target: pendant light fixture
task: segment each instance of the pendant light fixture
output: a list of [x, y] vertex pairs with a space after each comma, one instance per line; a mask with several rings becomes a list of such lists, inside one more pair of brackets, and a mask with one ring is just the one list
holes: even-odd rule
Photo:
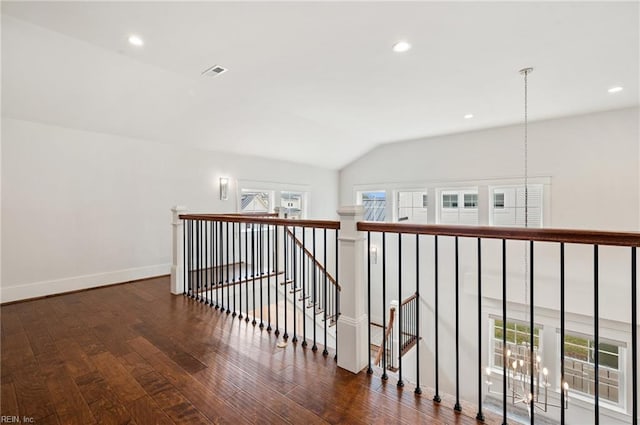
[[[548, 393], [550, 385], [548, 375], [549, 371], [542, 363], [542, 359], [539, 353], [539, 347], [535, 345], [535, 340], [518, 343], [517, 331], [514, 342], [510, 348], [504, 345], [501, 349], [506, 350], [506, 364], [504, 365], [507, 376], [507, 387], [503, 389], [511, 399], [513, 405], [523, 403], [527, 408], [528, 415], [532, 415], [535, 407], [547, 412], [548, 407], [568, 408], [568, 385], [565, 381], [561, 390], [565, 393], [565, 405], [561, 406], [550, 403], [548, 399]], [[528, 158], [528, 78], [533, 71], [533, 67], [525, 67], [518, 72], [524, 77], [524, 128], [523, 141], [524, 189], [524, 227], [528, 228], [529, 222], [528, 181], [529, 177]], [[530, 289], [529, 260], [527, 249], [524, 250], [524, 284], [526, 321], [533, 327], [531, 322], [532, 308], [533, 299], [529, 298]], [[486, 382], [488, 394], [499, 394], [492, 391], [491, 368], [487, 367], [486, 372], [487, 378]], [[507, 332], [507, 323], [503, 323], [503, 332]], [[529, 329], [533, 336], [535, 329]]]

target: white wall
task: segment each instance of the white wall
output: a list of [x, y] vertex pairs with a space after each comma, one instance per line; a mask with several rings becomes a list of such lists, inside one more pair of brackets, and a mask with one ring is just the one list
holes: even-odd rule
[[[529, 176], [551, 177], [552, 183], [551, 201], [553, 206], [549, 223], [555, 227], [592, 228], [614, 230], [640, 230], [640, 199], [638, 123], [638, 107], [613, 111], [531, 123], [529, 127]], [[346, 205], [355, 203], [354, 189], [360, 185], [370, 185], [377, 188], [390, 188], [434, 182], [456, 182], [518, 178], [523, 175], [523, 155], [522, 126], [510, 126], [479, 131], [384, 145], [373, 150], [340, 171], [340, 204]]]
[[[268, 187], [305, 189], [310, 193], [308, 217], [335, 219], [337, 207], [337, 172], [288, 162], [185, 148], [141, 140], [75, 130], [8, 118], [2, 118], [2, 302], [10, 301], [168, 273], [170, 258], [170, 207], [183, 204], [192, 212], [235, 212], [237, 208], [237, 181], [265, 182]], [[230, 177], [229, 201], [219, 201], [217, 180], [221, 176]]]
[[[544, 183], [547, 191], [545, 225], [555, 227], [631, 231], [639, 231], [640, 207], [638, 109], [634, 108], [533, 123], [529, 127], [529, 170], [533, 179]], [[522, 126], [507, 127], [387, 145], [377, 148], [340, 171], [340, 204], [354, 204], [356, 191], [368, 188], [386, 189], [389, 201], [394, 190], [409, 188], [429, 188], [429, 216], [433, 217], [435, 187], [465, 187], [474, 182], [480, 186], [508, 180], [516, 183], [523, 170]], [[602, 247], [600, 253], [600, 336], [630, 345], [630, 262], [628, 249]], [[460, 238], [460, 295], [461, 397], [474, 403], [477, 399], [477, 283], [476, 240]], [[559, 351], [555, 333], [559, 325], [559, 270], [558, 247], [554, 244], [536, 244], [535, 289], [536, 323], [544, 327], [546, 364], [552, 367]], [[455, 391], [454, 358], [454, 266], [452, 238], [441, 238], [439, 247], [440, 365], [441, 391], [451, 394]], [[567, 246], [566, 278], [567, 286], [567, 324], [574, 332], [591, 333], [593, 308], [593, 272], [591, 247]], [[422, 237], [420, 251], [421, 328], [425, 334], [421, 344], [421, 379], [428, 385], [433, 386], [434, 336], [434, 262], [433, 237]], [[483, 246], [483, 344], [487, 344], [488, 314], [501, 314], [501, 254], [499, 241], [484, 241]], [[525, 320], [524, 250], [521, 243], [512, 242], [508, 247], [508, 318]], [[405, 235], [403, 245], [403, 299], [415, 289], [415, 241]], [[397, 298], [397, 236], [387, 236], [387, 302]], [[373, 320], [379, 320], [382, 306], [377, 303], [381, 297], [381, 264], [372, 267]], [[572, 405], [569, 423], [589, 423], [591, 405], [576, 400]], [[629, 420], [612, 409], [602, 407], [602, 414], [607, 423]], [[627, 388], [626, 403], [630, 407], [630, 379], [621, 384]], [[489, 346], [483, 346], [483, 366], [488, 363]], [[550, 379], [559, 381], [559, 371], [553, 367]], [[380, 247], [380, 235], [374, 235], [371, 240]], [[551, 416], [557, 416], [557, 409], [552, 409]], [[382, 257], [378, 247], [378, 263]]]

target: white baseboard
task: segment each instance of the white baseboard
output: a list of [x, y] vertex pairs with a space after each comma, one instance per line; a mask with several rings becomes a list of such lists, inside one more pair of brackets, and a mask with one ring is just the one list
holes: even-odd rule
[[115, 284], [162, 275], [170, 274], [170, 264], [161, 264], [158, 265], [127, 269], [109, 272], [51, 280], [11, 286], [2, 286], [0, 289], [0, 302], [4, 303], [80, 290]]

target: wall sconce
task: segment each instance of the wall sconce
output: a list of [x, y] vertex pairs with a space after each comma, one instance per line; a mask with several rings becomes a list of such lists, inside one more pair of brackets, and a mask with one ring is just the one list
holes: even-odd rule
[[370, 255], [371, 263], [373, 264], [377, 264], [377, 257], [378, 251], [377, 246], [373, 245], [370, 248]]
[[229, 179], [226, 177], [222, 177], [219, 179], [220, 199], [224, 201], [228, 200], [228, 193]]

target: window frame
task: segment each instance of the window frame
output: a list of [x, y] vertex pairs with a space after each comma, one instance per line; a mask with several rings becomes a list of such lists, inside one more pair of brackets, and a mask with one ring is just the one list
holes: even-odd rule
[[[505, 194], [502, 190], [502, 192], [498, 191], [494, 191], [493, 194], [493, 201], [492, 199], [493, 205], [493, 209], [502, 210], [506, 209], [505, 208]], [[501, 205], [498, 205], [498, 202], [496, 198], [496, 195], [501, 195], [502, 199], [501, 200]]]
[[384, 194], [384, 205], [381, 207], [376, 207], [375, 209], [383, 211], [382, 220], [369, 220], [371, 221], [382, 222], [386, 221], [387, 216], [388, 202], [387, 190], [373, 190], [361, 190], [357, 191], [356, 196], [356, 201], [357, 205], [363, 206], [364, 210], [363, 215], [363, 219], [367, 221], [367, 206], [363, 203], [365, 202], [364, 197], [365, 194], [374, 193]]
[[[497, 342], [501, 345], [503, 341], [501, 336], [497, 338], [496, 333], [497, 329], [503, 329], [504, 333], [504, 327], [500, 328], [496, 328], [496, 322], [502, 322], [502, 318], [490, 315], [489, 319], [491, 340], [490, 345], [490, 365], [491, 369], [502, 374], [503, 368], [502, 364], [497, 364], [496, 359], [504, 359], [502, 350], [499, 354], [497, 351]], [[507, 338], [507, 349], [514, 353], [514, 350], [508, 348], [510, 344], [514, 346], [519, 346], [517, 335], [524, 335], [525, 339], [528, 343], [530, 336], [530, 324], [520, 320], [508, 319], [507, 322], [507, 337], [510, 330], [509, 325], [513, 323], [516, 328], [514, 333], [516, 337], [514, 342], [510, 342]], [[535, 323], [534, 326], [534, 348], [537, 339], [537, 352], [539, 356], [543, 351], [543, 338], [544, 328], [541, 324]], [[519, 331], [517, 327], [527, 328], [527, 331]], [[537, 330], [537, 335], [535, 334]]]
[[[443, 209], [459, 209], [459, 194], [457, 193], [452, 193], [444, 192], [444, 190], [441, 194], [441, 200], [442, 204], [441, 204]], [[445, 197], [448, 197], [446, 202]], [[451, 197], [455, 197], [455, 201], [453, 198]]]
[[[480, 191], [478, 186], [466, 186], [464, 187], [447, 187], [436, 189], [437, 200], [436, 211], [436, 222], [439, 224], [464, 225], [480, 225], [480, 211], [479, 207]], [[465, 195], [475, 195], [477, 205], [474, 207], [465, 207]], [[452, 197], [455, 197], [456, 206], [452, 206]]]
[[[413, 189], [398, 189], [394, 191], [393, 206], [393, 210], [394, 214], [393, 218], [394, 222], [405, 222], [405, 221], [422, 224], [427, 224], [429, 219], [428, 208], [428, 193], [427, 189], [421, 188], [415, 188]], [[401, 207], [400, 202], [401, 194], [410, 194], [411, 198], [411, 205], [409, 206], [405, 205]], [[411, 217], [400, 214], [402, 210], [407, 209], [411, 210]], [[415, 218], [418, 214], [422, 214], [425, 216], [425, 220], [415, 220]], [[416, 203], [414, 202], [416, 194], [421, 194], [420, 202]]]
[[252, 211], [242, 209], [242, 197], [244, 193], [263, 193], [267, 194], [268, 204], [266, 213], [272, 213], [274, 209], [275, 199], [275, 191], [270, 189], [256, 189], [247, 187], [247, 188], [242, 187], [239, 191], [238, 205], [238, 209], [239, 213], [263, 212], [264, 211], [250, 210]]
[[[617, 361], [618, 365], [617, 369], [604, 365], [600, 361], [599, 371], [606, 370], [616, 371], [618, 375], [617, 391], [618, 395], [618, 401], [611, 400], [600, 394], [600, 402], [618, 409], [625, 409], [627, 395], [626, 388], [626, 351], [627, 345], [623, 342], [600, 338], [599, 352], [602, 354], [602, 344], [618, 347]], [[564, 361], [565, 367], [565, 379], [567, 376], [567, 367], [568, 361], [580, 362], [587, 365], [594, 366], [592, 359], [593, 351], [593, 347], [591, 344], [594, 340], [592, 335], [587, 335], [569, 330], [565, 330], [565, 342], [567, 337], [578, 338], [585, 340], [589, 345], [587, 348], [587, 360], [568, 356], [565, 344], [565, 357]], [[578, 390], [576, 386], [571, 384], [573, 381], [569, 383], [569, 389], [571, 396], [587, 402], [593, 404], [594, 402], [592, 393]], [[557, 336], [558, 351], [560, 348], [561, 341], [559, 330]], [[558, 361], [558, 374], [560, 377], [560, 364]], [[584, 377], [584, 371], [582, 380], [589, 380]], [[560, 357], [559, 351], [556, 355]], [[600, 381], [599, 385], [604, 385]], [[589, 385], [587, 382], [587, 390]]]
[[[462, 208], [465, 209], [478, 209], [478, 194], [477, 192], [475, 193], [463, 193], [463, 204]], [[467, 199], [468, 195], [470, 197], [474, 197], [474, 199], [470, 202], [469, 203], [473, 205], [468, 206], [467, 203]]]
[[[523, 190], [525, 186], [522, 184], [507, 184], [503, 185], [490, 185], [488, 188], [490, 201], [489, 204], [489, 226], [500, 226], [524, 228], [524, 224], [518, 224], [518, 213], [524, 211], [524, 205], [518, 207], [518, 190]], [[540, 205], [536, 206], [528, 205], [530, 215], [533, 208], [539, 209], [539, 217], [540, 215], [539, 225], [533, 225], [530, 221], [528, 228], [544, 228], [546, 219], [545, 209], [547, 202], [545, 201], [548, 189], [546, 184], [540, 182], [528, 183], [529, 189], [539, 189], [540, 193]], [[511, 213], [515, 215], [514, 223], [500, 224], [496, 224], [496, 214], [501, 215], [506, 215]], [[511, 207], [507, 206], [507, 199], [506, 192], [509, 190], [514, 190], [515, 206]], [[503, 207], [495, 207], [495, 194], [503, 194]]]

